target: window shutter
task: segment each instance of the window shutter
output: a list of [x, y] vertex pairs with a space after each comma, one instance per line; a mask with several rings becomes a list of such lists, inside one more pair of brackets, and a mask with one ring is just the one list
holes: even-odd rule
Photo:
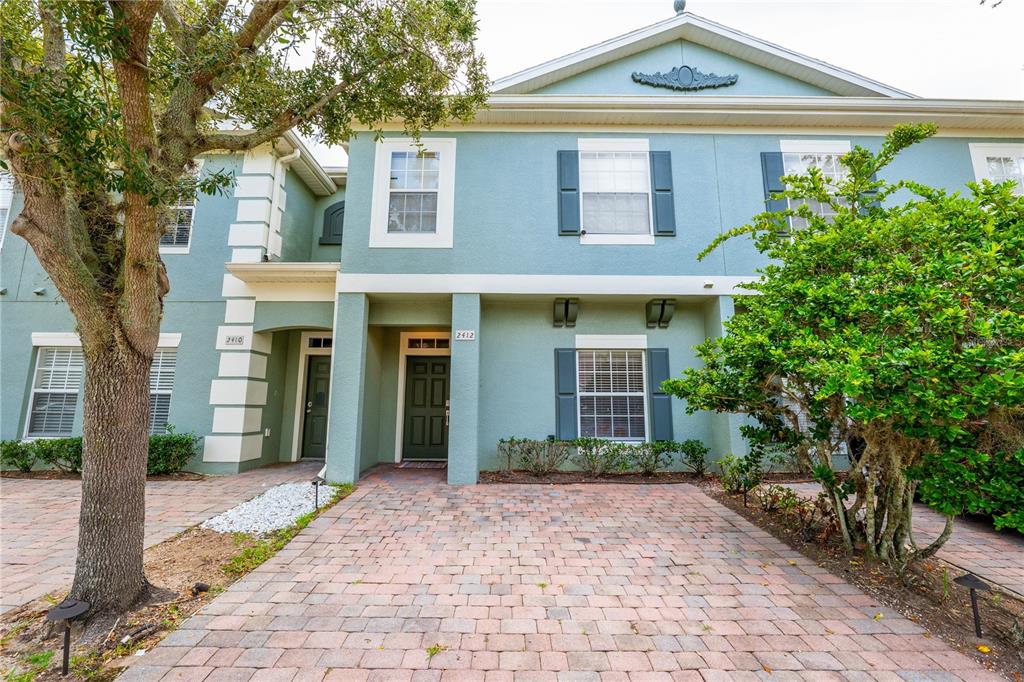
[[669, 349], [647, 349], [648, 359], [649, 403], [650, 409], [651, 435], [651, 441], [673, 440], [673, 433], [671, 397], [662, 390], [661, 383], [670, 378], [669, 359]]
[[563, 150], [558, 152], [558, 215], [559, 235], [580, 235], [579, 160], [579, 153], [575, 150]]
[[671, 161], [671, 154], [667, 151], [655, 151], [650, 154], [654, 235], [659, 236], [674, 236], [676, 232]]
[[328, 207], [324, 213], [322, 236], [319, 241], [320, 245], [340, 245], [342, 241], [343, 225], [344, 219], [345, 201], [340, 201]]
[[556, 426], [556, 437], [561, 440], [572, 440], [578, 436], [577, 399], [576, 394], [577, 381], [576, 372], [576, 350], [571, 348], [567, 349], [555, 349]]
[[785, 190], [785, 186], [781, 179], [785, 173], [782, 152], [761, 152], [764, 191], [767, 209], [769, 211], [782, 211], [788, 206], [785, 199], [772, 200], [770, 195], [774, 192], [781, 192]]
[[[876, 197], [878, 191], [872, 191], [864, 193], [863, 202], [863, 208], [881, 208], [881, 202]], [[871, 180], [873, 182], [877, 181], [877, 174], [873, 173]]]

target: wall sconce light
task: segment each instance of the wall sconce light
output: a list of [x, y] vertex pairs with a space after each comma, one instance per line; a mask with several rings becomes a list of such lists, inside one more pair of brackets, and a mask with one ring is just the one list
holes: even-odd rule
[[575, 298], [557, 298], [554, 303], [553, 318], [553, 323], [554, 327], [566, 327], [571, 328], [576, 326], [579, 307], [579, 299]]
[[653, 299], [646, 304], [646, 320], [648, 328], [668, 328], [674, 313], [675, 299]]

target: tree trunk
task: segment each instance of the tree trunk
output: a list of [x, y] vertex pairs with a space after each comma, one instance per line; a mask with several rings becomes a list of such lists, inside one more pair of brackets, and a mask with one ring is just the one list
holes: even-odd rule
[[103, 341], [83, 344], [85, 359], [82, 494], [79, 541], [75, 577], [70, 597], [87, 601], [94, 611], [121, 612], [138, 600], [147, 584], [143, 570], [145, 506], [145, 481], [147, 465], [149, 409], [149, 370], [154, 348], [134, 349], [110, 333]]

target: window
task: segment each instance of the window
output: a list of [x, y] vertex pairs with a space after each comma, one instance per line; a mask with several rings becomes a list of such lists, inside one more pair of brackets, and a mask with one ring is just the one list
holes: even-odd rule
[[595, 243], [653, 243], [651, 212], [651, 191], [649, 145], [647, 139], [601, 139], [581, 138], [578, 142], [580, 157], [581, 241]]
[[[785, 175], [799, 175], [806, 174], [810, 168], [818, 168], [827, 182], [834, 186], [846, 177], [848, 170], [838, 161], [842, 156], [850, 151], [849, 141], [791, 141], [783, 140], [781, 143]], [[811, 200], [806, 200], [800, 203], [809, 205], [814, 212], [822, 216], [829, 217], [836, 214], [830, 205]], [[806, 226], [806, 219], [798, 217], [791, 217], [791, 228], [798, 229]], [[791, 203], [791, 207], [796, 209], [796, 204]]]
[[78, 394], [82, 381], [84, 366], [83, 356], [80, 348], [70, 347], [40, 347], [38, 351], [26, 433], [28, 437], [61, 437], [72, 435]]
[[371, 215], [370, 247], [449, 248], [453, 246], [454, 182], [456, 140], [447, 138], [424, 138], [421, 147], [409, 139], [386, 139], [378, 142], [375, 159], [375, 173], [373, 203]]
[[577, 350], [577, 381], [579, 413], [579, 434], [583, 437], [596, 437], [620, 440], [646, 440], [646, 399], [644, 350]]
[[[169, 208], [171, 220], [166, 232], [161, 237], [160, 243], [161, 247], [176, 247], [187, 249], [189, 245], [194, 216], [195, 201], [193, 197], [179, 199], [179, 203]], [[165, 248], [164, 251], [170, 251]]]
[[2, 247], [6, 232], [6, 226], [8, 221], [10, 209], [13, 201], [13, 191], [14, 187], [13, 176], [7, 172], [0, 171], [0, 247]]
[[987, 179], [994, 183], [998, 183], [1010, 180], [1016, 181], [1015, 194], [1024, 194], [1024, 144], [970, 144], [970, 150], [976, 181], [981, 181]]
[[307, 343], [307, 348], [330, 349], [333, 347], [333, 337], [321, 337], [317, 336], [315, 337], [309, 337]]
[[176, 349], [156, 349], [150, 371], [150, 413], [149, 430], [151, 434], [158, 434], [165, 433], [168, 424], [170, 404], [176, 366]]

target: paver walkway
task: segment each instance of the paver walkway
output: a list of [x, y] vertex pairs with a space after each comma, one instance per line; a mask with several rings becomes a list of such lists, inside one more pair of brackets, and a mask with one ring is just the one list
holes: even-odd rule
[[[70, 586], [77, 552], [78, 522], [82, 484], [76, 480], [40, 480], [0, 478], [0, 613], [29, 602], [49, 592]], [[311, 480], [323, 463], [301, 462], [295, 465], [284, 465], [259, 469], [233, 476], [213, 477], [200, 481], [156, 481], [147, 483], [145, 544], [151, 546], [257, 495], [269, 487], [291, 481]]]
[[[937, 557], [953, 565], [970, 572], [1024, 599], [1024, 535], [1012, 530], [997, 532], [992, 526], [969, 519], [957, 519], [951, 536], [939, 551]], [[919, 546], [925, 546], [940, 535], [944, 527], [945, 518], [924, 504], [915, 504], [913, 519], [915, 539]], [[807, 497], [816, 496], [821, 488], [817, 483], [785, 484]]]
[[118, 682], [172, 680], [345, 681], [631, 682], [670, 680], [989, 680], [997, 677], [836, 576], [829, 573], [689, 485], [490, 485], [449, 488], [432, 472], [394, 471], [365, 478], [354, 494], [318, 518], [281, 553], [233, 585], [125, 672]]

